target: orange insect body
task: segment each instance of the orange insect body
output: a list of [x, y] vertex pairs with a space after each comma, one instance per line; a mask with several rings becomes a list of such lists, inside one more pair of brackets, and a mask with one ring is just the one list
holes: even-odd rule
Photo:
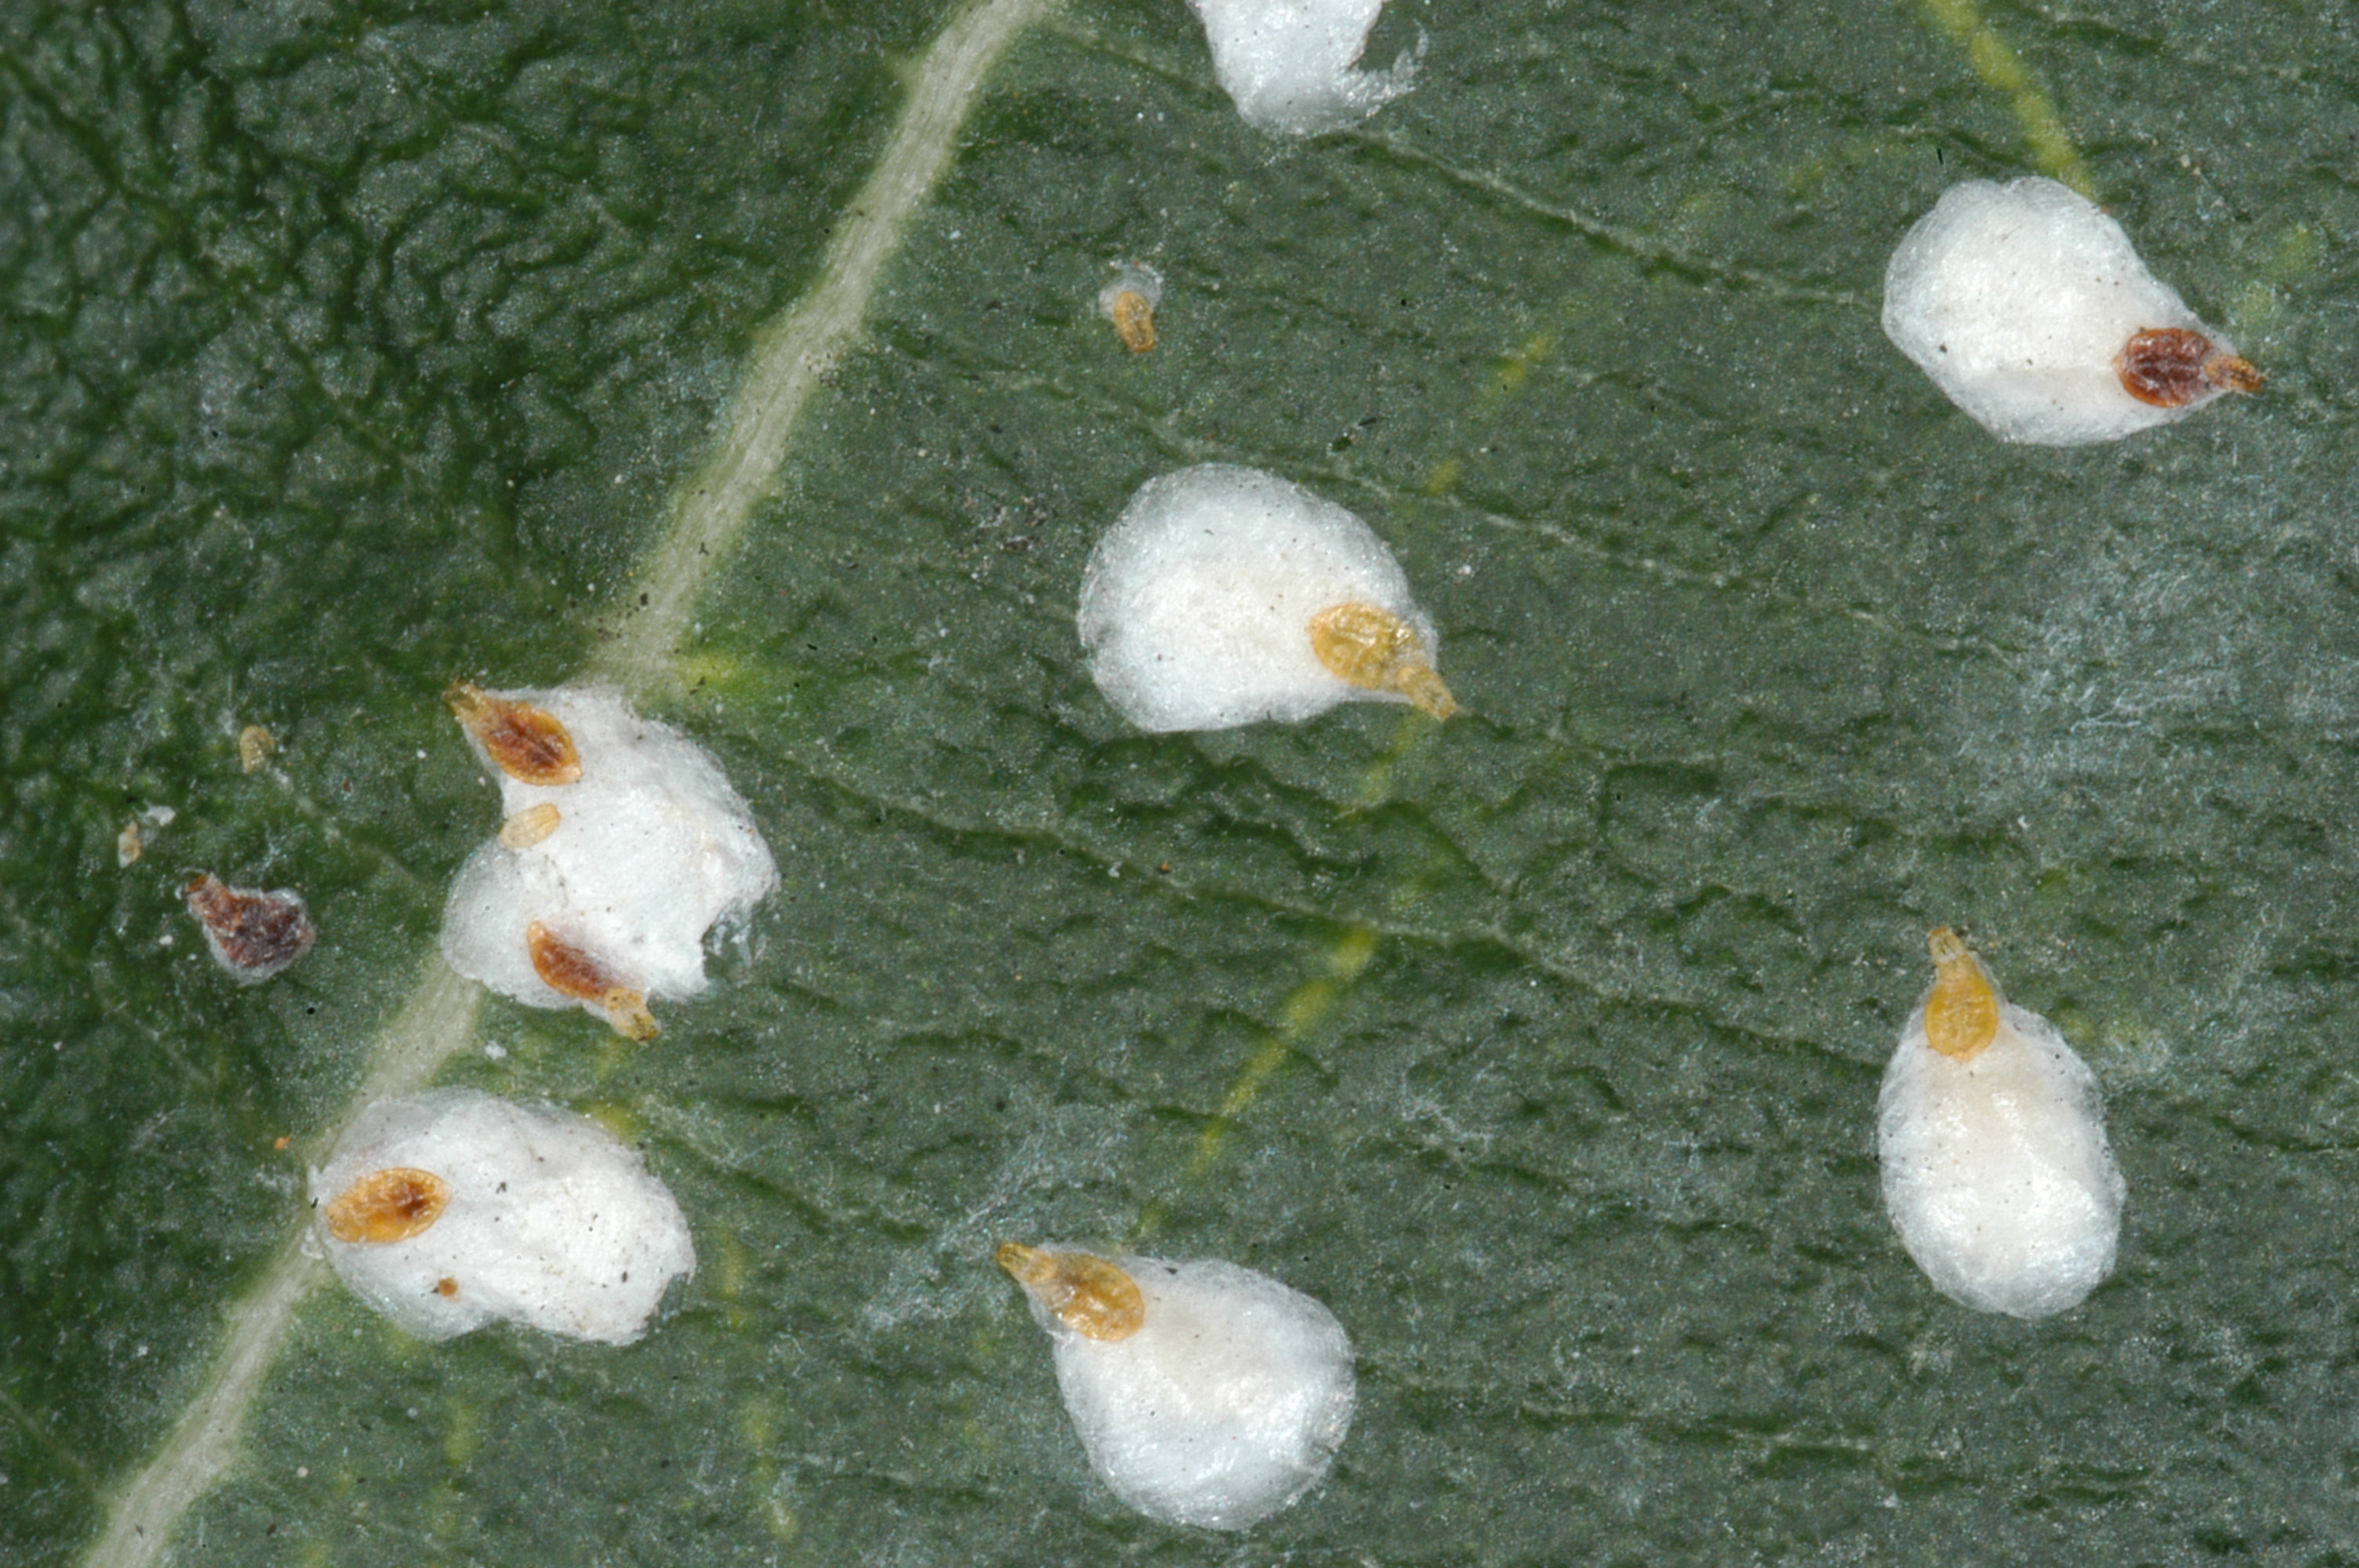
[[1154, 304], [1146, 295], [1136, 289], [1122, 289], [1114, 298], [1110, 313], [1118, 335], [1126, 348], [1135, 354], [1151, 351], [1158, 346], [1158, 339], [1153, 318]]
[[582, 764], [571, 737], [560, 720], [538, 707], [493, 696], [470, 683], [460, 680], [446, 689], [445, 701], [501, 771], [523, 783], [538, 785], [564, 785], [582, 778]]
[[439, 1280], [435, 1288], [438, 1294], [446, 1299], [455, 1298], [459, 1292], [458, 1281], [453, 1278], [446, 1276]]
[[392, 1167], [361, 1177], [328, 1204], [324, 1213], [332, 1235], [342, 1242], [360, 1244], [384, 1244], [403, 1241], [424, 1232], [440, 1219], [451, 1198], [450, 1187], [442, 1179], [429, 1172], [408, 1167]]
[[1089, 1339], [1117, 1343], [1138, 1332], [1145, 1321], [1145, 1298], [1136, 1281], [1114, 1263], [1087, 1253], [1055, 1251], [1008, 1242], [997, 1249], [995, 1260], [1063, 1324]]
[[1455, 700], [1432, 666], [1419, 633], [1403, 619], [1377, 606], [1361, 601], [1332, 606], [1314, 616], [1309, 627], [1313, 650], [1322, 665], [1340, 678], [1364, 689], [1395, 692], [1408, 697], [1416, 707], [1437, 719], [1446, 719], [1456, 710]]
[[1928, 946], [1937, 968], [1937, 978], [1925, 1004], [1927, 1040], [1933, 1049], [1956, 1060], [1970, 1060], [1993, 1044], [2001, 1022], [1999, 993], [1987, 970], [1956, 932], [1945, 926], [1929, 934]]
[[2133, 335], [2114, 361], [2124, 389], [2143, 404], [2166, 408], [2182, 407], [2212, 392], [2255, 393], [2266, 379], [2247, 360], [2216, 349], [2208, 338], [2186, 328], [2149, 329]]
[[543, 982], [562, 995], [599, 1005], [617, 1032], [636, 1040], [646, 1041], [658, 1033], [658, 1026], [647, 1008], [644, 993], [621, 984], [594, 957], [560, 936], [544, 924], [536, 920], [527, 926], [527, 940], [533, 968]]

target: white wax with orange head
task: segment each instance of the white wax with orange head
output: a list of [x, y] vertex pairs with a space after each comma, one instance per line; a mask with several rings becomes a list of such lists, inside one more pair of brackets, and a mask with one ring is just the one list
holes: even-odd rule
[[590, 1119], [547, 1103], [516, 1103], [473, 1090], [440, 1089], [371, 1106], [310, 1180], [315, 1212], [314, 1244], [357, 1296], [412, 1334], [439, 1341], [497, 1321], [511, 1321], [566, 1337], [620, 1345], [641, 1337], [672, 1281], [693, 1271], [695, 1255], [685, 1218], [663, 1183], [645, 1169], [638, 1154]]
[[1283, 135], [1305, 135], [1350, 126], [1410, 89], [1416, 67], [1416, 53], [1404, 51], [1386, 70], [1370, 71], [1355, 69], [1384, 0], [1190, 0], [1205, 28], [1217, 80], [1233, 99], [1242, 118], [1258, 129]]
[[1886, 1070], [1879, 1100], [1878, 1152], [1886, 1206], [1905, 1249], [1938, 1291], [1972, 1308], [2027, 1318], [2044, 1317], [2077, 1305], [2113, 1271], [2125, 1187], [2104, 1131], [2099, 1089], [2093, 1073], [2045, 1018], [2005, 1001], [1984, 966], [1956, 934], [1943, 927], [1928, 938], [1937, 973]]
[[1438, 637], [1384, 541], [1353, 514], [1275, 475], [1236, 465], [1209, 463], [1161, 476], [1142, 485], [1093, 551], [1086, 568], [1076, 621], [1094, 680], [1111, 703], [1140, 728], [1156, 731], [1220, 730], [1266, 719], [1299, 721], [1352, 700], [1410, 702], [1440, 718], [1456, 707], [1438, 673]]
[[705, 989], [704, 942], [713, 926], [739, 919], [778, 884], [777, 869], [745, 803], [704, 751], [668, 726], [640, 718], [614, 691], [580, 687], [496, 693], [462, 685], [450, 697], [470, 742], [499, 783], [504, 822], [460, 869], [446, 907], [441, 948], [453, 968], [518, 1001], [542, 1008], [583, 1007], [632, 1038], [647, 1039], [658, 1031], [651, 1000], [692, 997]]
[[1341, 1325], [1321, 1303], [1261, 1273], [1223, 1261], [1102, 1257], [1069, 1249], [1010, 1245], [999, 1249], [998, 1262], [1026, 1288], [1036, 1319], [1050, 1336], [1060, 1390], [1094, 1472], [1127, 1506], [1159, 1520], [1220, 1530], [1241, 1530], [1286, 1508], [1324, 1476], [1349, 1428], [1356, 1395], [1351, 1345]]
[[2256, 391], [2262, 375], [2146, 267], [2118, 222], [2071, 189], [2052, 179], [2027, 178], [2008, 182], [1968, 181], [1953, 187], [1912, 227], [1891, 259], [1886, 278], [1882, 321], [1887, 335], [1963, 411], [2004, 440], [2059, 447], [2104, 441], [2176, 420], [2228, 393]]

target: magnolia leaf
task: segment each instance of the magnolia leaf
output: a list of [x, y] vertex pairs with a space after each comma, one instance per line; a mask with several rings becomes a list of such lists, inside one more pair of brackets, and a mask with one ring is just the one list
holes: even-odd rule
[[[1392, 0], [1366, 59], [1423, 49], [1412, 90], [1353, 127], [1296, 140], [1241, 122], [1180, 0], [849, 4], [34, 3], [0, 17], [0, 1561], [30, 1563], [1378, 1563], [2338, 1560], [2351, 1552], [2347, 1325], [2359, 1102], [2348, 1068], [2359, 680], [2343, 366], [2359, 43], [2318, 7], [1635, 5]], [[713, 751], [753, 807], [786, 881], [644, 1047], [587, 1016], [487, 1000], [433, 957], [449, 879], [499, 812], [440, 693], [606, 678]], [[689, 1215], [701, 1265], [640, 1344], [585, 1346], [506, 1326], [429, 1346], [386, 1325], [300, 1254], [306, 1169], [369, 1093], [429, 1081], [557, 1100], [632, 1141]], [[1207, 736], [1139, 734], [1090, 685], [1072, 618], [1087, 552], [1142, 481], [1200, 460], [1261, 467], [1356, 512], [1388, 543], [1438, 629], [1455, 718], [1375, 705]], [[1147, 1522], [1092, 1478], [1021, 1295], [990, 1261], [1005, 1239], [1237, 1260], [1324, 1301], [1357, 1347], [1359, 1416], [1327, 1482], [1240, 1541]], [[1877, 328], [1885, 258], [1950, 183], [2036, 171], [2082, 188], [2270, 380], [2172, 428], [2073, 451], [2002, 446], [1947, 403]], [[1871, 1152], [1877, 1084], [1951, 924], [2095, 1069], [2130, 1191], [2119, 1268], [2082, 1308], [2030, 1326], [1934, 1294], [1891, 1234]], [[305, 896], [319, 941], [282, 976], [244, 987], [210, 958], [180, 890], [198, 873]], [[1132, 353], [1096, 304], [1120, 262], [1161, 274], [1156, 348]]]

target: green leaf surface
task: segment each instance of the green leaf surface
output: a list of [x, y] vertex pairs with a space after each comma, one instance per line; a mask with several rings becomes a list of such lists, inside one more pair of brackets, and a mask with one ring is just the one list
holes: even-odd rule
[[[1348, 133], [1277, 142], [1238, 121], [1184, 5], [1071, 0], [1008, 45], [785, 442], [740, 544], [713, 559], [647, 704], [712, 748], [753, 806], [787, 881], [649, 1049], [590, 1020], [487, 1001], [440, 1080], [561, 1101], [631, 1135], [690, 1216], [701, 1266], [646, 1341], [617, 1350], [501, 1327], [431, 1346], [390, 1330], [329, 1280], [300, 1298], [230, 1460], [170, 1537], [178, 1564], [2026, 1563], [2359, 1563], [2347, 1217], [2359, 1198], [2359, 1102], [2349, 1072], [2359, 684], [2350, 392], [2359, 40], [2339, 5], [1392, 3], [1369, 58], [1430, 40], [1417, 90]], [[781, 320], [816, 288], [957, 7], [947, 4], [24, 3], [0, 16], [0, 1563], [71, 1563], [188, 1412], [303, 1210], [302, 1176], [420, 994], [450, 876], [497, 815], [439, 691], [570, 679], [623, 643]], [[1359, 512], [1392, 544], [1438, 626], [1462, 715], [1440, 727], [1386, 707], [1201, 737], [1136, 734], [1093, 691], [1071, 623], [1086, 553], [1140, 481], [1207, 459], [1269, 468]], [[1328, 1483], [1244, 1538], [1170, 1529], [1131, 1515], [1090, 1476], [1020, 1295], [988, 1260], [999, 1239], [1067, 1239], [1249, 1263], [1324, 1300], [1355, 1338], [1361, 1412]], [[1885, 342], [1875, 313], [1891, 246], [1951, 181], [2044, 168], [2085, 180], [2168, 279], [2272, 376], [2263, 395], [2116, 445], [2058, 453], [1995, 443]], [[1875, 1088], [1943, 922], [1969, 925], [2014, 999], [2054, 1017], [2103, 1079], [2130, 1195], [2118, 1272], [2079, 1311], [2028, 1326], [1938, 1298], [1890, 1234], [1872, 1152]], [[210, 963], [178, 889], [197, 870], [306, 893], [322, 938], [285, 977], [244, 989]], [[1117, 257], [1166, 275], [1158, 351], [1126, 354], [1093, 302]], [[248, 774], [234, 736], [253, 722], [282, 750]], [[141, 860], [117, 866], [117, 832], [155, 806]]]

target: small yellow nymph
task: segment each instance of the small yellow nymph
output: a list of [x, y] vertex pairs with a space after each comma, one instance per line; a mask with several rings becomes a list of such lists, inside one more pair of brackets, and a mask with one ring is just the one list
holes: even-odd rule
[[558, 829], [563, 820], [560, 809], [554, 802], [542, 802], [516, 812], [504, 822], [498, 835], [500, 844], [510, 849], [524, 849], [545, 840]]
[[1162, 298], [1163, 278], [1155, 269], [1143, 264], [1115, 263], [1116, 277], [1103, 289], [1098, 297], [1099, 312], [1113, 323], [1122, 343], [1134, 354], [1149, 352], [1158, 347], [1159, 340], [1153, 316]]

